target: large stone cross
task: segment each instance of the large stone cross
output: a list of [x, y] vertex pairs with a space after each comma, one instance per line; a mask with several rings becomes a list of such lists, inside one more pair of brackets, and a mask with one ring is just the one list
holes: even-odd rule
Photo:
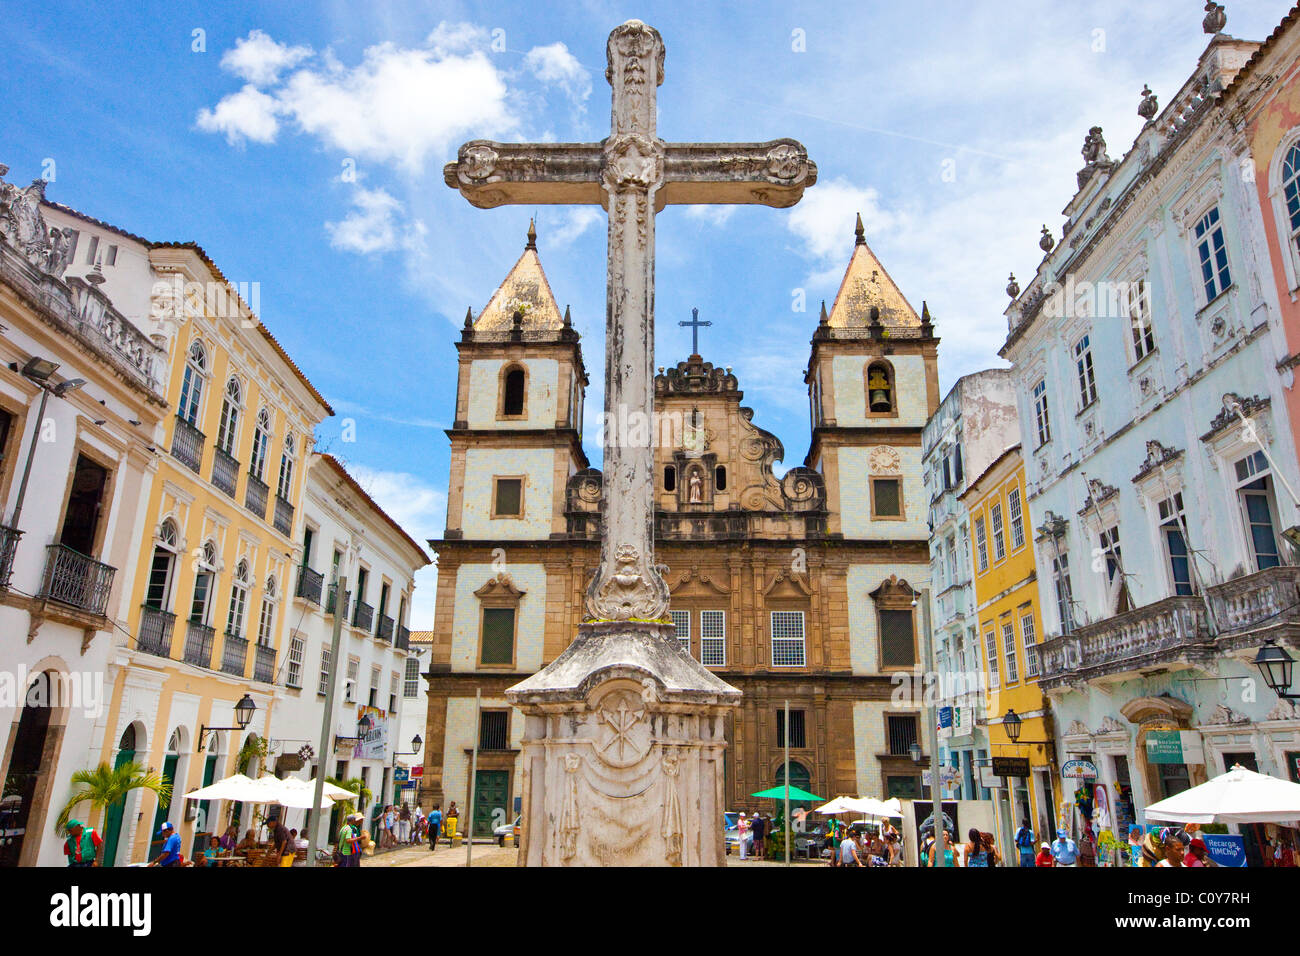
[[[659, 620], [667, 617], [668, 589], [653, 560], [653, 331], [655, 214], [667, 204], [742, 203], [784, 207], [794, 205], [818, 175], [802, 144], [789, 138], [763, 143], [665, 143], [657, 137], [657, 88], [663, 81], [664, 46], [658, 31], [636, 19], [613, 29], [608, 40], [606, 77], [612, 87], [611, 133], [602, 143], [502, 143], [477, 139], [461, 145], [456, 162], [444, 167], [445, 182], [481, 209], [510, 204], [600, 204], [608, 211], [608, 247], [604, 459], [604, 521], [600, 566], [586, 594], [586, 618], [596, 621]], [[615, 424], [629, 422], [625, 435]]]

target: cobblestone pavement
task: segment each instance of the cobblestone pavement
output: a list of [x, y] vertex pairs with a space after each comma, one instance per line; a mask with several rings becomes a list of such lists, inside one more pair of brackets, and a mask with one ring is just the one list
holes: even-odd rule
[[[430, 852], [426, 845], [389, 850], [363, 859], [361, 868], [380, 867], [464, 867], [466, 863], [466, 851], [463, 845], [453, 849], [441, 844], [435, 852]], [[494, 844], [476, 843], [473, 849], [473, 867], [509, 867], [517, 865], [517, 849], [510, 847], [501, 848]], [[727, 857], [727, 867], [760, 867], [783, 866], [783, 861], [762, 861], [751, 858], [742, 861], [733, 853]], [[824, 861], [792, 861], [792, 867], [808, 868], [826, 865]]]

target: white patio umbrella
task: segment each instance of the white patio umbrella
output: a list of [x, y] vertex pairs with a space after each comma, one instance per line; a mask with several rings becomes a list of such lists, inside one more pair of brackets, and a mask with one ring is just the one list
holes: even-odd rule
[[1300, 819], [1300, 785], [1278, 778], [1250, 771], [1238, 765], [1205, 783], [1149, 806], [1145, 812], [1149, 820], [1198, 824], [1217, 823], [1289, 823]]
[[841, 796], [835, 798], [826, 804], [816, 809], [814, 812], [824, 815], [836, 815], [848, 812], [861, 812], [855, 807], [849, 805], [855, 802], [855, 798], [849, 797]]
[[238, 773], [183, 795], [184, 799], [200, 801], [207, 800], [221, 800], [257, 802], [260, 791], [259, 783], [242, 774]]
[[[294, 809], [313, 809], [313, 804], [315, 782], [296, 778], [281, 779], [268, 775], [264, 775], [254, 782], [258, 792], [253, 802], [276, 803], [284, 807]], [[318, 809], [331, 809], [336, 801], [342, 799], [356, 799], [356, 794], [326, 782]]]

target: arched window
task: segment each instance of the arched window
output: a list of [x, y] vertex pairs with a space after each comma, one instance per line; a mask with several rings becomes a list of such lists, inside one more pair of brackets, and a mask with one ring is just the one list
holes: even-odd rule
[[249, 567], [246, 559], [241, 559], [236, 568], [226, 630], [227, 635], [243, 638], [243, 633], [247, 607], [247, 596], [249, 584]]
[[207, 626], [209, 619], [212, 593], [218, 560], [218, 552], [215, 544], [210, 540], [204, 543], [196, 575], [192, 599], [190, 621], [196, 624]]
[[292, 499], [293, 475], [295, 462], [296, 446], [295, 436], [290, 432], [285, 438], [283, 445], [277, 491], [278, 496], [285, 501], [291, 503]]
[[676, 470], [675, 466], [669, 465], [664, 468], [664, 489], [669, 492], [676, 491]]
[[277, 584], [274, 576], [268, 576], [265, 583], [264, 593], [259, 620], [257, 642], [261, 645], [269, 647], [272, 643], [277, 594]]
[[718, 491], [725, 491], [727, 486], [727, 473], [726, 466], [717, 466], [715, 473], [715, 489]]
[[866, 368], [866, 379], [868, 398], [868, 412], [872, 414], [890, 414], [895, 412], [895, 401], [893, 371], [887, 362], [873, 362]]
[[271, 430], [271, 417], [269, 411], [264, 407], [258, 411], [250, 459], [250, 473], [259, 480], [264, 480], [265, 468]]
[[242, 407], [242, 387], [237, 378], [231, 377], [227, 384], [223, 401], [217, 440], [217, 447], [229, 456], [234, 457], [239, 414]]
[[1293, 253], [1300, 253], [1300, 141], [1290, 146], [1281, 169], [1281, 184], [1289, 231], [1289, 239]]
[[503, 384], [502, 411], [503, 416], [514, 417], [523, 416], [525, 412], [526, 380], [524, 368], [516, 366], [508, 370], [505, 375]]
[[[806, 792], [811, 792], [811, 775], [809, 771], [802, 763], [792, 760], [789, 764], [790, 788], [797, 788]], [[783, 787], [785, 783], [785, 767], [783, 763], [777, 767], [775, 778], [775, 787]], [[811, 810], [815, 804], [791, 799], [790, 804], [792, 812], [796, 809]]]
[[170, 604], [175, 565], [178, 534], [175, 523], [168, 517], [159, 529], [159, 536], [154, 550], [146, 592], [145, 605], [153, 610], [166, 611]]
[[205, 349], [200, 341], [196, 340], [189, 347], [177, 413], [183, 419], [191, 425], [196, 425], [200, 412], [201, 402], [207, 367], [207, 361]]

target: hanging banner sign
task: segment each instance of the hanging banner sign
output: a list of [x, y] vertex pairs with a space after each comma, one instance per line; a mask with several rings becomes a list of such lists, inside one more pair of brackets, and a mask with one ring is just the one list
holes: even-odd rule
[[1149, 762], [1157, 764], [1183, 764], [1196, 765], [1205, 763], [1201, 735], [1196, 731], [1163, 730], [1155, 730], [1147, 732], [1146, 739], [1147, 754]]
[[1243, 867], [1247, 866], [1244, 845], [1244, 839], [1241, 835], [1209, 834], [1201, 832], [1200, 837], [1205, 842], [1207, 852], [1211, 860], [1223, 867]]
[[1061, 775], [1063, 779], [1093, 780], [1098, 777], [1097, 766], [1090, 761], [1082, 759], [1070, 759], [1062, 766]]
[[1027, 778], [1030, 774], [1029, 758], [1025, 757], [1000, 757], [994, 756], [992, 760], [993, 775], [1001, 777], [1018, 777]]

